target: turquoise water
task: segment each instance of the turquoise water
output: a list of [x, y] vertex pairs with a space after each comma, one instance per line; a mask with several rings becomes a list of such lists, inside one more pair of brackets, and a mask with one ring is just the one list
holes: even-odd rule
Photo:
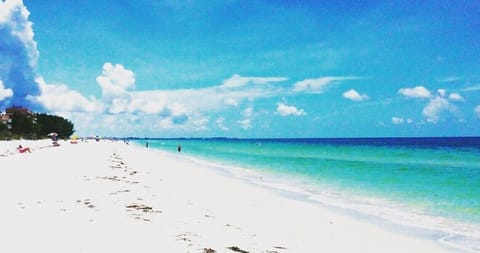
[[[226, 168], [236, 168], [257, 176], [264, 182], [293, 186], [307, 194], [310, 200], [314, 200], [330, 205], [351, 209], [397, 222], [439, 232], [442, 242], [467, 250], [480, 251], [480, 206], [480, 138], [413, 138], [409, 139], [215, 139], [166, 139], [148, 140], [150, 147], [175, 152], [180, 143], [183, 155], [211, 161]], [[139, 144], [144, 144], [146, 140], [140, 140]]]

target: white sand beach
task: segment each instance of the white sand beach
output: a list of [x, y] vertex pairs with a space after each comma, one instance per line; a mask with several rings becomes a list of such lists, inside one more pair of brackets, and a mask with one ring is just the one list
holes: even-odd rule
[[[271, 252], [382, 252], [452, 252], [432, 240], [402, 233], [362, 219], [315, 204], [286, 197], [184, 159], [179, 159], [182, 154], [175, 155], [118, 142], [102, 141], [81, 142], [77, 144], [62, 142], [60, 147], [52, 147], [50, 142], [46, 140], [33, 142], [21, 141], [0, 142], [0, 192], [1, 196], [0, 235], [0, 252]], [[32, 153], [19, 153], [14, 149], [19, 144], [31, 147]]]

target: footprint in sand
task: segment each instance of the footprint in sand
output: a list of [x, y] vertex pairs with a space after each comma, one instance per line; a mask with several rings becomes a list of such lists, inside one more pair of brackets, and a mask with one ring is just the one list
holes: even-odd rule
[[84, 199], [86, 200], [81, 201], [83, 200], [77, 200], [77, 203], [82, 203], [82, 201], [84, 205], [89, 208], [95, 208], [96, 206], [92, 203], [90, 199]]
[[19, 208], [24, 209], [27, 207], [23, 204], [25, 203], [19, 202], [16, 204], [20, 207]]
[[187, 243], [189, 247], [193, 245], [191, 238], [192, 237], [198, 237], [198, 235], [190, 232], [186, 232], [178, 235], [176, 237], [178, 241], [183, 241]]
[[245, 253], [249, 253], [248, 251], [241, 249], [240, 248], [236, 246], [231, 246], [233, 247], [227, 247], [227, 249], [229, 249], [235, 252]]
[[126, 206], [127, 210], [127, 212], [132, 212], [131, 215], [133, 217], [138, 220], [141, 220], [149, 222], [152, 221], [148, 218], [144, 218], [143, 215], [148, 214], [157, 213], [161, 213], [163, 212], [159, 210], [155, 210], [153, 207], [142, 204], [135, 204], [135, 203]]
[[124, 189], [126, 190], [121, 190], [114, 192], [110, 193], [110, 195], [116, 195], [122, 193], [127, 193], [131, 191], [128, 189]]

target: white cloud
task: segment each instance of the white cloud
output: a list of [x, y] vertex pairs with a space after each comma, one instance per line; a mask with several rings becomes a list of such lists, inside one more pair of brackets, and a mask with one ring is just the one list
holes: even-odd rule
[[[208, 128], [209, 119], [201, 115], [187, 115], [183, 115], [164, 117], [157, 115], [142, 115], [141, 117], [142, 125], [147, 125], [155, 128], [154, 134], [158, 134], [159, 130], [179, 131], [190, 132], [188, 133], [207, 130]], [[153, 123], [150, 125], [144, 123], [145, 119], [150, 119]], [[131, 115], [137, 115], [135, 114], [128, 114]]]
[[198, 118], [194, 118], [192, 121], [192, 125], [196, 131], [203, 131], [208, 129], [207, 124], [208, 126], [209, 120], [207, 117], [200, 117]]
[[401, 117], [392, 117], [392, 123], [397, 125], [400, 124], [406, 123], [409, 124], [413, 123], [413, 120], [410, 118], [405, 119]]
[[431, 94], [429, 90], [422, 86], [417, 86], [413, 88], [402, 88], [397, 92], [407, 97], [416, 98], [430, 98], [431, 96]]
[[221, 102], [220, 106], [224, 106], [224, 105], [237, 107], [244, 99], [252, 101], [258, 98], [275, 96], [281, 93], [281, 89], [273, 86], [272, 84], [288, 80], [287, 78], [281, 77], [243, 77], [237, 74], [236, 74], [217, 86], [212, 86], [207, 88], [197, 89], [193, 91], [210, 95], [204, 103], [209, 104]]
[[282, 82], [288, 80], [287, 78], [281, 77], [243, 77], [237, 74], [235, 74], [230, 78], [225, 80], [221, 86], [221, 87], [226, 88], [230, 88], [241, 87], [249, 84], [260, 85], [277, 82]]
[[225, 118], [223, 117], [219, 117], [221, 118], [218, 118], [215, 122], [218, 128], [224, 131], [228, 131], [229, 129], [229, 128], [225, 126]]
[[480, 117], [480, 105], [479, 105], [475, 107], [474, 112], [479, 119]]
[[445, 97], [447, 93], [445, 89], [438, 89], [437, 91], [440, 96]]
[[395, 124], [400, 124], [404, 123], [404, 119], [400, 117], [392, 117], [392, 123]]
[[125, 69], [123, 65], [119, 64], [113, 65], [107, 61], [103, 66], [102, 75], [98, 76], [96, 80], [102, 89], [102, 93], [105, 98], [111, 98], [112, 96], [116, 96], [124, 94], [128, 90], [134, 88], [135, 84], [134, 74], [131, 70]]
[[21, 0], [10, 0], [6, 1], [0, 1], [0, 25], [4, 24], [12, 28], [11, 34], [21, 40], [29, 56], [29, 60], [30, 66], [35, 66], [37, 62], [39, 54], [36, 45], [36, 43], [33, 38], [34, 34], [32, 27], [32, 22], [28, 21], [30, 13], [24, 5]]
[[349, 99], [355, 101], [363, 101], [369, 99], [368, 95], [364, 94], [360, 94], [356, 91], [353, 89], [351, 89], [343, 93], [343, 97], [347, 99]]
[[252, 128], [252, 119], [254, 115], [254, 108], [251, 106], [249, 106], [243, 110], [242, 113], [243, 119], [241, 120], [237, 121], [242, 129], [247, 130], [251, 128]]
[[110, 99], [105, 101], [110, 113], [133, 113], [156, 114], [166, 116], [180, 114], [190, 115], [196, 113], [217, 111], [225, 109], [225, 106], [237, 106], [246, 100], [252, 101], [258, 98], [270, 97], [279, 94], [279, 91], [268, 85], [266, 80], [272, 80], [276, 78], [262, 78], [256, 77], [254, 83], [261, 83], [265, 85], [248, 85], [240, 86], [222, 85], [196, 89], [159, 90], [141, 91], [125, 91], [123, 90], [115, 95], [111, 94]]
[[5, 99], [13, 96], [13, 90], [8, 88], [5, 88], [4, 84], [3, 83], [1, 79], [0, 82], [0, 101], [4, 100]]
[[306, 115], [306, 112], [302, 109], [298, 109], [294, 106], [287, 105], [279, 102], [278, 104], [277, 102], [277, 113], [281, 115], [282, 116], [302, 116]]
[[239, 100], [238, 102], [235, 98], [231, 97], [226, 97], [224, 100], [225, 105], [234, 106], [234, 107], [238, 106], [239, 102]]
[[77, 91], [71, 90], [65, 85], [61, 84], [47, 84], [43, 78], [37, 78], [36, 81], [40, 88], [41, 94], [38, 96], [29, 96], [28, 99], [43, 105], [47, 110], [54, 112], [100, 112], [104, 106], [94, 98], [87, 99]]
[[466, 100], [459, 94], [457, 93], [451, 93], [449, 96], [449, 100], [451, 101], [458, 102], [462, 102]]
[[[38, 105], [32, 103], [27, 97], [33, 95], [35, 96], [39, 94], [39, 88], [35, 81], [36, 73], [36, 67], [38, 60], [39, 54], [36, 43], [34, 39], [34, 33], [32, 27], [32, 22], [29, 21], [29, 12], [21, 0], [9, 0], [7, 1], [0, 1], [0, 78], [4, 83], [5, 89], [11, 89], [13, 96], [4, 96], [5, 104], [17, 104], [26, 106], [32, 109], [40, 109]], [[6, 91], [10, 95], [10, 91]]]
[[347, 76], [341, 77], [343, 76], [328, 76], [330, 77], [325, 77], [314, 79], [307, 79], [295, 83], [293, 88], [293, 92], [299, 92], [318, 93], [322, 93], [325, 91], [326, 87], [337, 82], [347, 80], [352, 80], [359, 79], [359, 77]]
[[[428, 104], [423, 108], [422, 114], [426, 118], [426, 122], [432, 123], [434, 124], [440, 121], [441, 117], [449, 114], [453, 114], [454, 116], [457, 111], [457, 107], [451, 102], [461, 102], [465, 100], [460, 94], [456, 93], [449, 93], [444, 89], [437, 89], [437, 95], [432, 95], [424, 86], [418, 86], [413, 88], [403, 88], [399, 90], [399, 93], [407, 97], [414, 98], [428, 98], [429, 100]], [[394, 121], [392, 118], [392, 122], [401, 123], [398, 119]]]
[[463, 89], [461, 90], [465, 92], [478, 91], [480, 90], [480, 84], [478, 84], [476, 85], [470, 86]]
[[254, 110], [252, 106], [247, 107], [243, 112], [242, 111], [243, 116], [249, 118], [253, 116], [253, 111], [254, 113], [253, 109]]
[[[89, 129], [94, 129], [108, 122], [114, 122], [115, 126], [104, 126], [105, 132], [125, 133], [126, 129], [132, 129], [129, 131], [142, 131], [142, 134], [149, 132], [150, 128], [157, 129], [149, 134], [156, 135], [160, 129], [168, 130], [172, 133], [203, 131], [208, 129], [209, 119], [205, 116], [212, 112], [223, 110], [230, 106], [237, 107], [246, 101], [250, 103], [256, 99], [270, 97], [280, 94], [283, 90], [271, 86], [272, 82], [279, 82], [287, 79], [278, 77], [243, 77], [236, 75], [229, 79], [224, 83], [216, 86], [194, 89], [160, 90], [135, 91], [133, 73], [118, 64], [105, 63], [103, 74], [96, 79], [104, 94], [103, 99], [97, 101], [109, 115], [98, 113], [96, 118], [82, 117], [76, 114], [77, 118], [83, 118], [80, 126]], [[254, 113], [253, 106], [248, 106], [242, 112], [242, 119], [238, 121], [240, 127], [246, 130], [252, 128]], [[224, 120], [220, 119], [215, 122], [219, 129], [228, 130], [224, 124]], [[138, 130], [139, 125], [148, 126], [148, 129]], [[115, 117], [119, 120], [114, 121]]]
[[427, 122], [433, 123], [437, 123], [440, 119], [440, 115], [444, 112], [450, 111], [451, 112], [455, 110], [455, 106], [451, 105], [449, 101], [443, 97], [437, 96], [431, 100], [423, 110], [423, 115], [427, 118]]
[[252, 128], [252, 124], [251, 119], [245, 119], [237, 121], [240, 125], [242, 129], [247, 130], [251, 128]]
[[439, 79], [436, 81], [446, 83], [451, 82], [455, 82], [461, 80], [461, 77], [457, 76], [450, 76], [440, 79]]
[[[127, 75], [120, 75], [131, 81], [119, 82], [125, 78], [113, 78], [110, 70], [115, 69], [112, 64], [108, 63], [104, 67], [104, 73], [96, 79], [104, 92], [103, 102], [107, 111], [112, 114], [118, 114], [120, 118], [125, 115], [134, 115], [139, 114], [150, 117], [156, 117], [160, 120], [154, 123], [161, 129], [193, 129], [198, 130], [207, 129], [208, 120], [203, 116], [216, 111], [225, 110], [228, 106], [236, 107], [247, 101], [251, 102], [256, 99], [275, 96], [281, 93], [282, 89], [275, 88], [271, 83], [285, 81], [287, 78], [277, 77], [243, 77], [235, 75], [219, 85], [195, 89], [157, 90], [139, 91], [129, 90], [134, 88], [133, 72]], [[244, 130], [252, 127], [253, 107], [249, 106], [242, 113], [242, 119], [237, 121]], [[221, 129], [229, 129], [218, 121], [214, 123]], [[117, 67], [121, 73], [130, 71], [121, 67]]]

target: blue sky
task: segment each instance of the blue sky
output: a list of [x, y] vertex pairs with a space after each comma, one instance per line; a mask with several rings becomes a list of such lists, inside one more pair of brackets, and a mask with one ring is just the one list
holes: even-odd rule
[[187, 1], [87, 1], [75, 2], [52, 0], [47, 3], [30, 0], [7, 0], [0, 3], [0, 110], [13, 103], [24, 104], [37, 110], [61, 115], [70, 119], [79, 135], [186, 137], [367, 137], [392, 136], [480, 136], [480, 1], [239, 1], [235, 0]]

